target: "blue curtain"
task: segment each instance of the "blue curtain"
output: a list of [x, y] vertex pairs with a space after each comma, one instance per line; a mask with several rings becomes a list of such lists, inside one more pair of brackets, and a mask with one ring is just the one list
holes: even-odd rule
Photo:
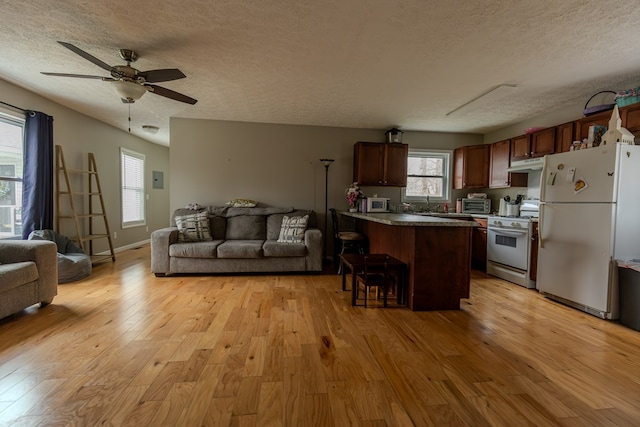
[[53, 117], [40, 112], [28, 111], [26, 116], [22, 203], [22, 238], [26, 239], [33, 230], [53, 229]]

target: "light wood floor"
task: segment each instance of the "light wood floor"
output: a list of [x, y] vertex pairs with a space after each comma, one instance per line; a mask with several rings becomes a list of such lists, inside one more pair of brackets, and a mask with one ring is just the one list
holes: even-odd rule
[[535, 292], [474, 271], [470, 299], [462, 302], [460, 311], [412, 312], [403, 308], [352, 308], [337, 275], [290, 275], [154, 277], [149, 270], [149, 248], [119, 253], [117, 263], [97, 265], [90, 279], [61, 286], [53, 304], [39, 311], [35, 307], [0, 321], [0, 424], [27, 426], [92, 426], [99, 425], [176, 426], [223, 425], [246, 426], [288, 425], [443, 426], [447, 425], [498, 426], [550, 425], [583, 426], [640, 425], [640, 332], [549, 301]]

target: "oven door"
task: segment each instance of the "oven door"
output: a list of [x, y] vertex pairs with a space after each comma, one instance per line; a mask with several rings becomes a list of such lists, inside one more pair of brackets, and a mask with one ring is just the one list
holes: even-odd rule
[[488, 260], [525, 271], [528, 269], [528, 256], [530, 241], [529, 243], [528, 229], [517, 229], [488, 227], [487, 234], [488, 232], [487, 256]]

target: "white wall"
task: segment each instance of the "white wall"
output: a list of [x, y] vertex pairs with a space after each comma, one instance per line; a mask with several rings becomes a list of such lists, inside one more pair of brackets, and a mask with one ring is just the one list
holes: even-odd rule
[[[329, 168], [328, 206], [344, 211], [348, 206], [343, 192], [352, 181], [354, 144], [358, 141], [384, 142], [384, 130], [285, 125], [171, 118], [171, 202], [171, 211], [192, 202], [207, 205], [221, 205], [234, 198], [248, 198], [273, 206], [289, 206], [316, 211], [322, 229], [325, 209], [325, 169], [319, 158], [332, 158], [336, 160]], [[403, 141], [413, 148], [425, 148], [452, 149], [458, 146], [482, 143], [482, 135], [453, 134], [426, 132], [405, 132]], [[365, 195], [377, 191], [380, 197], [390, 197], [399, 202], [399, 188], [370, 187], [365, 189]]]
[[[112, 240], [115, 248], [131, 246], [148, 240], [151, 231], [168, 225], [167, 214], [169, 203], [169, 188], [167, 184], [169, 176], [169, 148], [149, 142], [65, 107], [8, 82], [0, 79], [0, 100], [24, 109], [40, 111], [54, 117], [54, 144], [62, 146], [67, 168], [87, 170], [88, 164], [88, 153], [92, 152], [95, 156], [108, 219], [111, 232], [117, 232], [117, 239]], [[146, 212], [148, 231], [143, 227], [122, 229], [120, 210], [120, 179], [119, 152], [121, 146], [145, 154], [146, 158], [145, 184], [149, 195]], [[165, 190], [152, 190], [151, 170], [165, 171]], [[67, 220], [62, 233], [71, 236], [76, 235], [72, 221]], [[96, 251], [108, 250], [107, 239], [96, 240]], [[104, 102], [120, 102], [109, 99]]]

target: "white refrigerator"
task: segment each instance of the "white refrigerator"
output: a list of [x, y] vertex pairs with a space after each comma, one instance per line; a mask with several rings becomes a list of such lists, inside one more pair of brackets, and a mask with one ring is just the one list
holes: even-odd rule
[[640, 146], [615, 144], [545, 156], [540, 191], [538, 272], [536, 286], [539, 291], [548, 297], [602, 318], [617, 319], [619, 315], [617, 268], [616, 259], [640, 258]]

